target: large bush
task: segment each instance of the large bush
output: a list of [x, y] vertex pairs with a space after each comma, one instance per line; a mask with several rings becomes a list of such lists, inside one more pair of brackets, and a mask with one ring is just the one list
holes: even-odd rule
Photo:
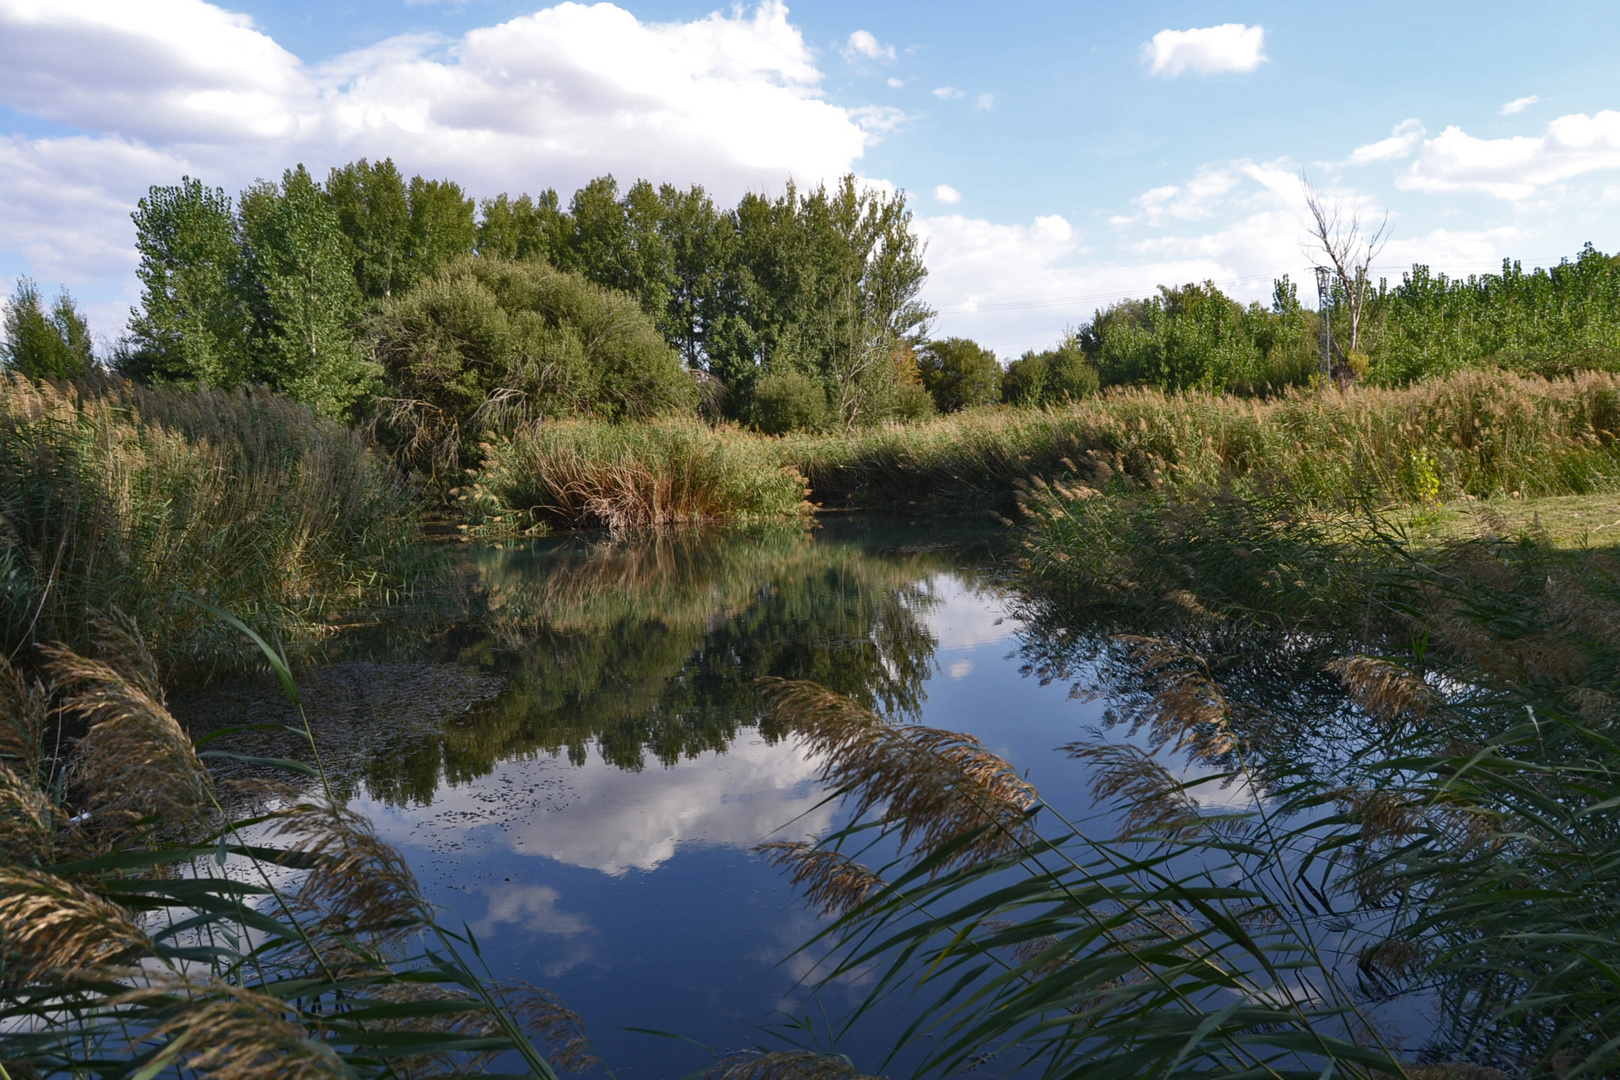
[[938, 410], [947, 413], [999, 401], [1001, 394], [1001, 368], [993, 352], [966, 338], [953, 337], [929, 343], [917, 352], [917, 364], [922, 382], [929, 392]]
[[382, 414], [383, 433], [407, 463], [429, 474], [446, 475], [476, 459], [476, 445], [487, 430], [505, 430], [526, 419], [583, 415], [611, 419], [636, 419], [696, 409], [696, 383], [634, 298], [540, 263], [485, 257], [457, 259], [399, 297], [383, 302], [372, 319], [375, 353], [385, 366], [389, 397]]

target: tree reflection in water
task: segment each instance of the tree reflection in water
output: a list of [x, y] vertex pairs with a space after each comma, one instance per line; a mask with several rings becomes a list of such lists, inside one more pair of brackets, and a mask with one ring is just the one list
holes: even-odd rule
[[[959, 525], [930, 533], [937, 543], [918, 549], [915, 530], [847, 519], [822, 529], [679, 530], [626, 539], [576, 536], [510, 544], [471, 545], [453, 555], [453, 568], [432, 601], [396, 613], [385, 625], [340, 641], [304, 678], [318, 737], [338, 772], [373, 798], [390, 803], [428, 801], [442, 783], [462, 784], [488, 774], [501, 761], [540, 754], [562, 755], [578, 766], [594, 754], [618, 769], [637, 770], [726, 749], [743, 730], [756, 728], [769, 743], [783, 735], [762, 710], [753, 682], [761, 676], [810, 679], [901, 720], [918, 715], [938, 644], [925, 618], [937, 601], [928, 578], [947, 568], [961, 575], [962, 545], [990, 542], [990, 529]], [[205, 727], [210, 714], [228, 714], [229, 721], [287, 719], [271, 687], [233, 688], [228, 708], [217, 692], [181, 697], [180, 708]], [[383, 694], [394, 684], [412, 688], [388, 708], [322, 708], [327, 702]], [[379, 723], [395, 736], [379, 739]]]

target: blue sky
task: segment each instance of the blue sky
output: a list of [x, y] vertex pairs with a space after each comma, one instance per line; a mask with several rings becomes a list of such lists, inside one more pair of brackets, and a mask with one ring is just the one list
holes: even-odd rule
[[708, 186], [721, 200], [852, 171], [871, 182], [904, 189], [929, 246], [929, 299], [941, 312], [936, 332], [974, 335], [1006, 356], [1049, 342], [1111, 296], [1148, 293], [1156, 284], [1212, 279], [1243, 299], [1265, 299], [1274, 276], [1307, 268], [1298, 174], [1305, 169], [1334, 202], [1376, 221], [1388, 210], [1394, 237], [1378, 262], [1392, 277], [1414, 260], [1459, 273], [1493, 268], [1505, 255], [1544, 265], [1591, 243], [1620, 249], [1620, 21], [1605, 4], [1370, 4], [1353, 8], [1264, 3], [798, 3], [724, 7], [670, 1], [544, 6], [512, 0], [206, 3], [196, 0], [0, 0], [0, 275], [70, 286], [111, 340], [137, 296], [128, 212], [147, 186], [191, 174], [232, 191], [301, 160], [319, 172], [355, 157], [392, 155], [406, 171], [454, 177], [476, 195], [576, 185], [599, 172]]

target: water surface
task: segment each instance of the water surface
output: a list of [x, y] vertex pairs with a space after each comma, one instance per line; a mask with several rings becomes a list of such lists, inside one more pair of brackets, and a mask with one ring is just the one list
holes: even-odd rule
[[[863, 996], [858, 980], [810, 990], [817, 953], [797, 953], [817, 924], [777, 871], [749, 850], [763, 840], [818, 837], [845, 820], [817, 783], [818, 764], [763, 709], [753, 681], [762, 676], [812, 679], [898, 719], [973, 733], [1028, 775], [1050, 805], [1080, 815], [1090, 806], [1083, 772], [1056, 749], [1099, 723], [1100, 707], [1072, 697], [1069, 680], [1028, 668], [1029, 638], [1004, 579], [1005, 537], [974, 527], [836, 519], [816, 531], [678, 533], [631, 541], [578, 537], [463, 548], [439, 601], [340, 644], [332, 661], [301, 676], [329, 766], [384, 835], [401, 847], [433, 899], [469, 925], [495, 978], [544, 985], [581, 1014], [603, 1059], [620, 1078], [686, 1077], [720, 1053], [788, 1034], [815, 1043]], [[893, 1035], [895, 1014], [880, 1014], [836, 1041], [862, 1068], [875, 1070]], [[276, 711], [266, 687], [238, 687], [232, 713]], [[691, 1043], [631, 1030], [673, 1032]], [[991, 1060], [981, 1075], [1009, 1075]]]

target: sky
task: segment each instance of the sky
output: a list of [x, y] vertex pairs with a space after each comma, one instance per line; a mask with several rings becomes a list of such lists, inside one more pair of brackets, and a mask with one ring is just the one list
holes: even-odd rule
[[1416, 261], [1455, 275], [1495, 270], [1505, 257], [1548, 266], [1590, 242], [1606, 252], [1620, 248], [1620, 16], [1604, 3], [1285, 3], [767, 2], [720, 8], [678, 0], [537, 6], [533, 0], [0, 0], [0, 292], [27, 274], [49, 294], [70, 288], [105, 345], [117, 339], [139, 294], [131, 212], [148, 187], [190, 175], [232, 193], [302, 162], [317, 174], [360, 157], [392, 157], [405, 173], [454, 179], [476, 197], [556, 188], [563, 196], [600, 174], [706, 187], [720, 203], [854, 173], [868, 183], [903, 191], [927, 250], [934, 336], [968, 335], [1008, 358], [1049, 345], [1112, 300], [1208, 279], [1238, 299], [1268, 301], [1275, 277], [1308, 275], [1302, 174], [1334, 205], [1391, 230], [1374, 272], [1395, 279]]

